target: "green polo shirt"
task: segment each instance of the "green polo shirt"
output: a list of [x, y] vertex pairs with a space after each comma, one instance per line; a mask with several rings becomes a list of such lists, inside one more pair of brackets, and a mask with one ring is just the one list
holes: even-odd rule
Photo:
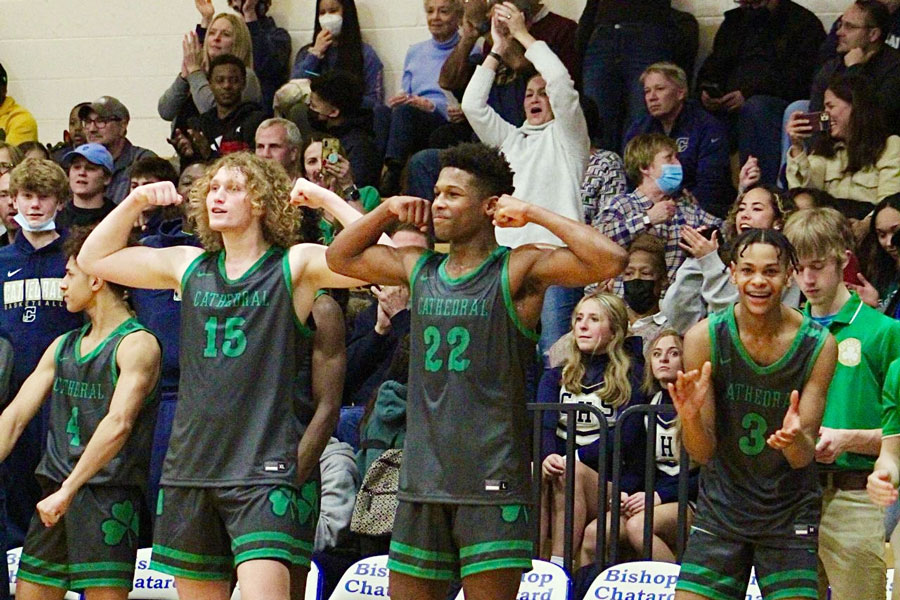
[[882, 437], [888, 437], [900, 435], [900, 407], [898, 407], [898, 401], [900, 401], [900, 358], [891, 363], [884, 384], [882, 398], [883, 409], [882, 416]]
[[[857, 294], [851, 291], [851, 297], [836, 315], [828, 328], [838, 344], [838, 358], [835, 373], [828, 391], [822, 426], [838, 429], [877, 429], [882, 427], [882, 389], [890, 364], [900, 356], [900, 322], [886, 316], [861, 302]], [[872, 470], [876, 457], [847, 452], [838, 457], [834, 464], [840, 468], [856, 470]], [[810, 315], [810, 306], [807, 302], [804, 312]]]

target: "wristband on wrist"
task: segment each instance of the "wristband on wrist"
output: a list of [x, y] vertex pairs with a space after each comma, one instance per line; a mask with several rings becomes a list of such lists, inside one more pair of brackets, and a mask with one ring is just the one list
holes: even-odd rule
[[492, 57], [500, 63], [502, 64], [503, 62], [502, 58], [500, 54], [492, 50], [492, 51], [489, 52], [488, 56]]

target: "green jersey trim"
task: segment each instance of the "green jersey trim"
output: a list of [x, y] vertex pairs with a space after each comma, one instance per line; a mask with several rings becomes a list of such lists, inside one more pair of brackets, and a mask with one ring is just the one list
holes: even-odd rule
[[122, 333], [122, 331], [137, 323], [135, 317], [130, 317], [124, 321], [112, 331], [92, 350], [86, 355], [82, 356], [81, 351], [81, 344], [84, 337], [90, 329], [92, 324], [90, 323], [85, 324], [78, 333], [73, 348], [76, 364], [82, 365], [94, 358], [101, 352], [112, 338]]
[[729, 588], [737, 592], [742, 592], [746, 590], [746, 582], [741, 582], [734, 578], [705, 567], [691, 563], [682, 563], [681, 569], [685, 572], [707, 580], [720, 586]]
[[803, 384], [804, 386], [808, 382], [809, 378], [821, 351], [823, 348], [828, 336], [829, 332], [824, 326], [821, 331], [817, 331], [813, 330], [812, 335], [816, 335], [818, 337], [816, 345], [811, 354], [811, 359], [807, 362], [807, 367], [804, 373]]
[[63, 579], [53, 578], [39, 575], [28, 572], [27, 569], [20, 568], [17, 574], [17, 579], [56, 588], [67, 589], [68, 585], [67, 581]]
[[193, 273], [196, 269], [199, 264], [203, 259], [212, 253], [204, 252], [198, 256], [189, 264], [182, 277], [181, 282], [181, 292], [183, 295], [188, 279]]
[[786, 363], [792, 359], [807, 333], [810, 327], [810, 320], [806, 319], [803, 320], [788, 350], [772, 364], [765, 366], [759, 365], [752, 357], [742, 343], [736, 321], [735, 312], [736, 305], [733, 305], [731, 309], [726, 313], [727, 325], [733, 339], [733, 343], [743, 361], [758, 375], [766, 375], [778, 371], [783, 368]]
[[816, 571], [809, 569], [794, 569], [792, 570], [780, 571], [761, 578], [757, 581], [760, 587], [768, 586], [777, 583], [782, 583], [786, 581], [799, 580], [808, 580], [816, 583], [818, 575]]
[[231, 284], [237, 284], [241, 283], [251, 276], [276, 249], [271, 245], [262, 256], [241, 275], [238, 278], [233, 280], [228, 277], [225, 266], [225, 249], [220, 250], [218, 254], [217, 264], [220, 274], [226, 283]]
[[417, 260], [411, 272], [409, 280], [410, 296], [412, 296], [414, 290], [414, 286], [419, 274], [425, 263], [430, 257], [436, 254], [433, 250], [425, 250]]
[[126, 588], [130, 590], [133, 584], [133, 580], [122, 578], [95, 578], [77, 579], [73, 577], [72, 585], [78, 589], [82, 589], [104, 587]]
[[530, 540], [505, 540], [503, 541], [485, 542], [463, 547], [459, 551], [460, 558], [467, 558], [481, 554], [487, 554], [498, 551], [521, 550], [532, 552], [534, 543]]
[[718, 342], [716, 334], [716, 326], [718, 319], [717, 314], [711, 314], [708, 318], [708, 323], [707, 325], [710, 342], [710, 353], [711, 375], [715, 377], [716, 371], [716, 367], [718, 364], [718, 355], [717, 350]]
[[706, 597], [712, 600], [733, 600], [730, 595], [723, 594], [708, 586], [684, 580], [679, 580], [676, 587], [676, 590], [682, 590], [694, 593], [700, 596]]
[[506, 255], [504, 256], [501, 274], [501, 285], [504, 303], [506, 307], [508, 315], [518, 329], [525, 337], [534, 342], [538, 341], [540, 337], [535, 331], [527, 327], [520, 319], [513, 303], [509, 281], [508, 265], [511, 252], [507, 251]]
[[230, 577], [231, 566], [226, 567], [227, 571], [217, 572], [199, 571], [178, 567], [168, 565], [151, 559], [150, 568], [157, 571], [170, 575], [194, 580], [213, 581], [227, 581]]
[[172, 559], [178, 560], [184, 562], [205, 565], [212, 565], [229, 566], [232, 562], [230, 557], [215, 555], [206, 555], [188, 552], [155, 544], [152, 548], [152, 553]]
[[[292, 308], [291, 314], [292, 314], [294, 323], [299, 332], [305, 337], [311, 337], [313, 334], [309, 327], [300, 321], [293, 304], [293, 295], [292, 274], [290, 269], [289, 252], [284, 251], [281, 262], [284, 281]], [[316, 299], [320, 293], [325, 293], [325, 290], [319, 290], [315, 295]]]
[[443, 258], [438, 268], [438, 275], [444, 282], [450, 285], [458, 285], [466, 282], [472, 279], [478, 275], [498, 256], [509, 249], [503, 246], [497, 246], [480, 264], [480, 265], [471, 271], [456, 278], [451, 277], [446, 270], [446, 263], [451, 255], [448, 254]]
[[59, 363], [63, 348], [66, 343], [71, 335], [75, 335], [87, 326], [87, 324], [80, 329], [71, 330], [67, 332], [60, 337], [59, 342], [55, 350], [54, 356], [54, 360], [55, 364]]
[[533, 566], [531, 558], [506, 558], [494, 559], [475, 563], [461, 567], [460, 572], [460, 577], [465, 577], [486, 571], [490, 571], [502, 569], [516, 569], [529, 570]]

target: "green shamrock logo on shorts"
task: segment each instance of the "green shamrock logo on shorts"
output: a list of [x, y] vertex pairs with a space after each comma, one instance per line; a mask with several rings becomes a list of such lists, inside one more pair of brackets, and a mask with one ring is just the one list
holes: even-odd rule
[[524, 517], [526, 524], [528, 521], [528, 515], [526, 507], [520, 504], [515, 504], [511, 505], [501, 505], [502, 519], [508, 523], [514, 523], [519, 518], [520, 514]]
[[318, 518], [318, 496], [315, 482], [307, 482], [300, 489], [299, 496], [293, 489], [286, 487], [280, 487], [270, 492], [268, 499], [272, 506], [272, 510], [275, 515], [281, 517], [288, 513], [301, 524], [306, 524], [312, 517], [313, 521]]
[[138, 535], [139, 518], [134, 506], [129, 499], [120, 503], [114, 503], [111, 508], [112, 518], [104, 520], [101, 526], [104, 535], [104, 543], [110, 546], [115, 546], [120, 544], [127, 534], [129, 543], [133, 544]]

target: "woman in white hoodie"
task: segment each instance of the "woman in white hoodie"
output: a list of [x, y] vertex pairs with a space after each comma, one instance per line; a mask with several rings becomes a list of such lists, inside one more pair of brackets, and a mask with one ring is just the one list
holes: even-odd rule
[[[523, 13], [511, 2], [494, 5], [491, 22], [493, 47], [481, 66], [477, 67], [466, 89], [461, 105], [466, 118], [482, 142], [500, 148], [515, 174], [514, 183], [516, 197], [578, 221], [585, 220], [579, 190], [591, 151], [587, 125], [573, 81], [565, 66], [543, 41], [537, 41], [528, 31]], [[528, 81], [524, 102], [526, 122], [519, 126], [507, 122], [486, 103], [499, 65], [516, 42], [525, 48], [525, 56], [539, 72]], [[546, 293], [541, 318], [542, 327], [541, 348], [545, 355], [551, 345], [569, 329], [569, 318], [575, 305], [582, 295], [582, 288], [551, 287]], [[496, 234], [498, 243], [514, 248], [529, 243], [562, 244], [561, 240], [547, 230], [535, 224], [529, 224], [522, 228], [497, 228]]]

